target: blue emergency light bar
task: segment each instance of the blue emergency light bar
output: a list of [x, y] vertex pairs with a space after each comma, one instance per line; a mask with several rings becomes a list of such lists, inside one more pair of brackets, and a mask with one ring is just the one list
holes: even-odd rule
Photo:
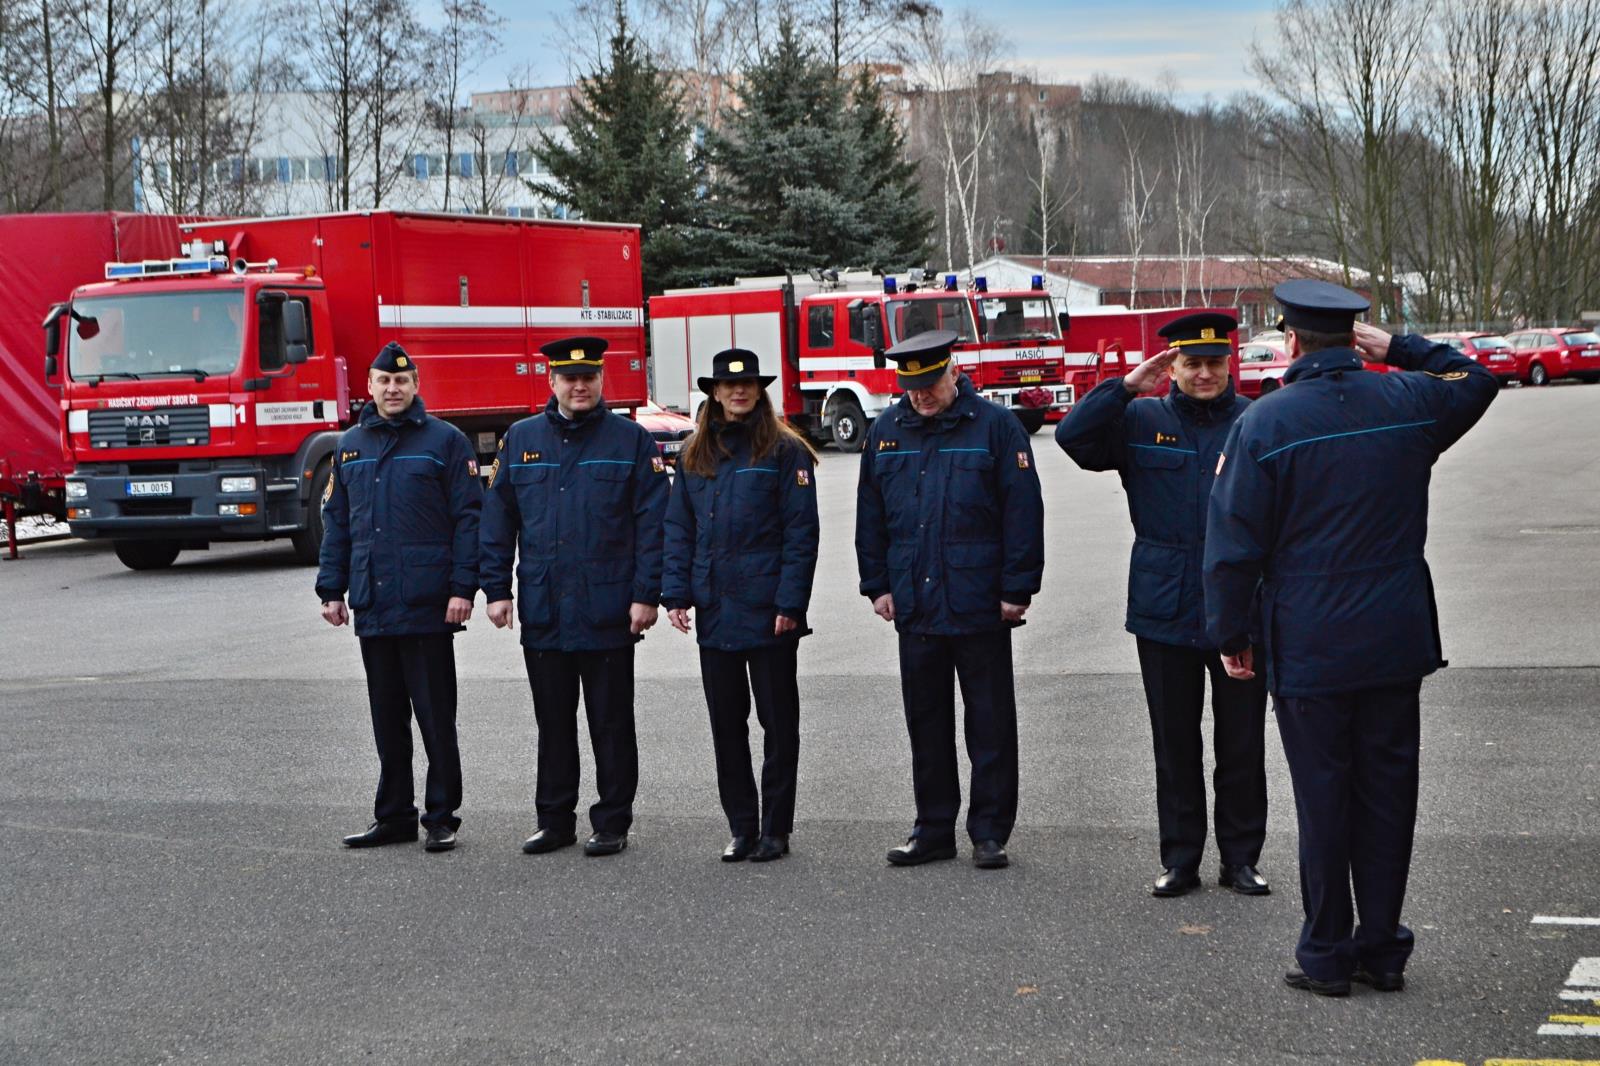
[[947, 274], [944, 278], [944, 290], [950, 292], [956, 291], [957, 287], [957, 275], [953, 274]]
[[1031, 289], [1036, 290], [1044, 290], [1044, 278], [1042, 274], [1036, 274], [1031, 276]]
[[982, 293], [987, 293], [987, 282], [986, 277], [979, 276], [974, 278], [974, 287], [977, 292]]
[[133, 277], [170, 275], [185, 275], [226, 272], [229, 268], [229, 261], [224, 257], [211, 257], [204, 259], [148, 260], [135, 263], [106, 263], [104, 276], [109, 280]]
[[897, 292], [897, 284], [895, 278], [891, 277], [885, 277], [883, 281], [883, 289], [885, 294], [892, 295]]

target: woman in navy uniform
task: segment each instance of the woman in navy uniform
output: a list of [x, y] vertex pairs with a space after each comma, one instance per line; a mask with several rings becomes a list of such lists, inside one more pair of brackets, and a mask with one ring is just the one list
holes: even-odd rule
[[[1420, 679], [1444, 665], [1431, 579], [1424, 556], [1430, 475], [1437, 458], [1478, 421], [1499, 391], [1495, 378], [1472, 358], [1413, 335], [1398, 337], [1353, 321], [1369, 304], [1358, 294], [1323, 281], [1298, 280], [1278, 285], [1291, 364], [1280, 390], [1256, 402], [1235, 423], [1219, 460], [1208, 520], [1204, 575], [1208, 630], [1231, 676], [1247, 677], [1264, 666], [1295, 791], [1304, 920], [1296, 956], [1300, 968], [1284, 975], [1289, 986], [1323, 995], [1348, 995], [1352, 979], [1385, 991], [1399, 991], [1415, 938], [1400, 920], [1411, 856], [1417, 803]], [[1263, 646], [1255, 650], [1249, 637], [1258, 602]], [[1381, 374], [1364, 371], [1365, 362], [1384, 362], [1404, 372]]]
[[1017, 805], [1017, 727], [1010, 629], [1018, 625], [1040, 584], [1044, 560], [1042, 496], [1028, 437], [1010, 412], [980, 397], [951, 357], [956, 333], [942, 329], [917, 335], [888, 350], [905, 395], [877, 418], [865, 442], [858, 482], [856, 544], [861, 591], [898, 633], [902, 694], [910, 739], [917, 820], [908, 842], [887, 852], [890, 864], [906, 866], [953, 858], [960, 789], [955, 749], [954, 686], [959, 677], [965, 711], [964, 733], [973, 773], [966, 826], [979, 868], [1004, 868]]
[[[1142, 363], [1123, 378], [1108, 379], [1086, 395], [1057, 427], [1056, 442], [1085, 470], [1119, 472], [1137, 537], [1131, 554], [1126, 628], [1135, 636], [1153, 735], [1162, 872], [1151, 891], [1157, 897], [1178, 897], [1199, 886], [1198, 870], [1207, 834], [1202, 722], [1206, 676], [1211, 679], [1215, 760], [1215, 829], [1221, 862], [1219, 883], [1245, 895], [1266, 895], [1271, 889], [1255, 868], [1266, 836], [1267, 802], [1264, 756], [1265, 684], [1259, 679], [1239, 680], [1228, 677], [1215, 646], [1206, 638], [1201, 581], [1206, 514], [1217, 459], [1229, 429], [1250, 402], [1235, 393], [1228, 369], [1234, 317], [1208, 311], [1179, 317], [1158, 331], [1172, 346]], [[1138, 399], [1168, 377], [1172, 386], [1165, 397]]]
[[[762, 375], [756, 353], [731, 348], [714, 356], [712, 375], [698, 380], [708, 398], [701, 406], [695, 432], [681, 456], [666, 515], [662, 602], [675, 629], [690, 632], [690, 609], [697, 609], [700, 658], [714, 746], [719, 794], [733, 838], [721, 855], [724, 862], [775, 860], [788, 852], [795, 802], [799, 747], [798, 641], [803, 636], [818, 551], [819, 526], [814, 481], [815, 453], [805, 439], [778, 418], [766, 389], [775, 378]], [[752, 770], [747, 728], [752, 695], [765, 738], [759, 800]]]
[[481, 491], [475, 455], [462, 431], [425, 413], [416, 365], [399, 343], [389, 343], [368, 370], [371, 403], [365, 406], [357, 425], [342, 433], [322, 507], [324, 530], [316, 587], [325, 620], [336, 626], [346, 624], [353, 609], [365, 672], [380, 772], [372, 826], [343, 840], [348, 847], [367, 847], [417, 839], [418, 815], [414, 802], [410, 719], [414, 713], [428, 758], [423, 824], [429, 852], [453, 848], [463, 790], [456, 730], [457, 691], [452, 639], [471, 615], [476, 590]]
[[538, 758], [535, 792], [538, 829], [522, 846], [531, 855], [574, 844], [579, 767], [576, 715], [581, 687], [596, 764], [598, 800], [589, 810], [593, 833], [584, 846], [588, 856], [613, 855], [625, 849], [639, 773], [634, 711], [634, 646], [656, 621], [659, 598], [663, 515], [669, 490], [665, 467], [650, 433], [634, 421], [607, 410], [602, 394], [605, 339], [577, 336], [545, 345], [552, 396], [544, 412], [514, 423], [500, 444], [483, 506], [481, 579], [491, 621], [498, 627], [513, 626], [512, 577], [521, 600], [516, 610], [538, 728]]

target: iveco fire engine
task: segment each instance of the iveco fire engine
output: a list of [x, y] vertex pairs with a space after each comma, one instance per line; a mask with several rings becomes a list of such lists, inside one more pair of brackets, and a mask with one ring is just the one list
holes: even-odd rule
[[321, 540], [320, 498], [330, 476], [332, 451], [365, 397], [366, 367], [383, 343], [399, 340], [417, 359], [426, 409], [464, 429], [485, 464], [509, 423], [543, 408], [550, 392], [540, 345], [571, 334], [592, 334], [608, 339], [604, 391], [611, 406], [633, 408], [647, 400], [638, 227], [631, 226], [377, 211], [183, 225], [188, 248], [178, 259], [107, 263], [103, 282], [81, 286], [46, 319], [46, 378], [61, 387], [64, 441], [77, 466], [66, 484], [69, 527], [79, 538], [111, 538], [120, 559], [135, 570], [169, 565], [180, 551], [217, 541], [292, 538], [298, 556], [314, 562]]

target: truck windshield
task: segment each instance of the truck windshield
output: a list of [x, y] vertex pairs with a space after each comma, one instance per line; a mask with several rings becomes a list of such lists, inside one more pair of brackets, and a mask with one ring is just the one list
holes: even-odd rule
[[[74, 380], [96, 380], [100, 378], [138, 379], [173, 374], [187, 374], [198, 378], [233, 372], [241, 358], [245, 304], [242, 292], [181, 292], [84, 298], [72, 303], [78, 321], [69, 325], [69, 371]], [[93, 318], [93, 327], [85, 328], [85, 318]]]
[[1059, 339], [1060, 333], [1051, 298], [1047, 295], [993, 296], [979, 299], [979, 307], [985, 323], [985, 333], [988, 340]]
[[909, 298], [889, 301], [887, 306], [892, 342], [897, 343], [917, 335], [935, 330], [952, 330], [958, 333], [958, 342], [973, 343], [977, 338], [969, 305], [965, 297], [955, 296], [946, 298]]

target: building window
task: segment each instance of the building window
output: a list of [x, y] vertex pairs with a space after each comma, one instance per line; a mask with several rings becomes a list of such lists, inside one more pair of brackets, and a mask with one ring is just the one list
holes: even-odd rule
[[511, 177], [516, 177], [519, 173], [519, 166], [518, 153], [514, 150], [507, 150], [504, 157], [503, 172], [504, 176]]
[[470, 179], [474, 176], [474, 156], [470, 153], [461, 153], [456, 156], [457, 176]]
[[293, 181], [292, 161], [287, 157], [279, 157], [277, 161], [277, 179], [279, 183], [288, 184]]
[[425, 154], [417, 154], [413, 156], [412, 165], [412, 176], [418, 180], [425, 180], [429, 177], [428, 158]]
[[292, 160], [291, 180], [295, 182], [305, 182], [308, 178], [310, 161], [302, 157], [303, 158], [296, 158]]

